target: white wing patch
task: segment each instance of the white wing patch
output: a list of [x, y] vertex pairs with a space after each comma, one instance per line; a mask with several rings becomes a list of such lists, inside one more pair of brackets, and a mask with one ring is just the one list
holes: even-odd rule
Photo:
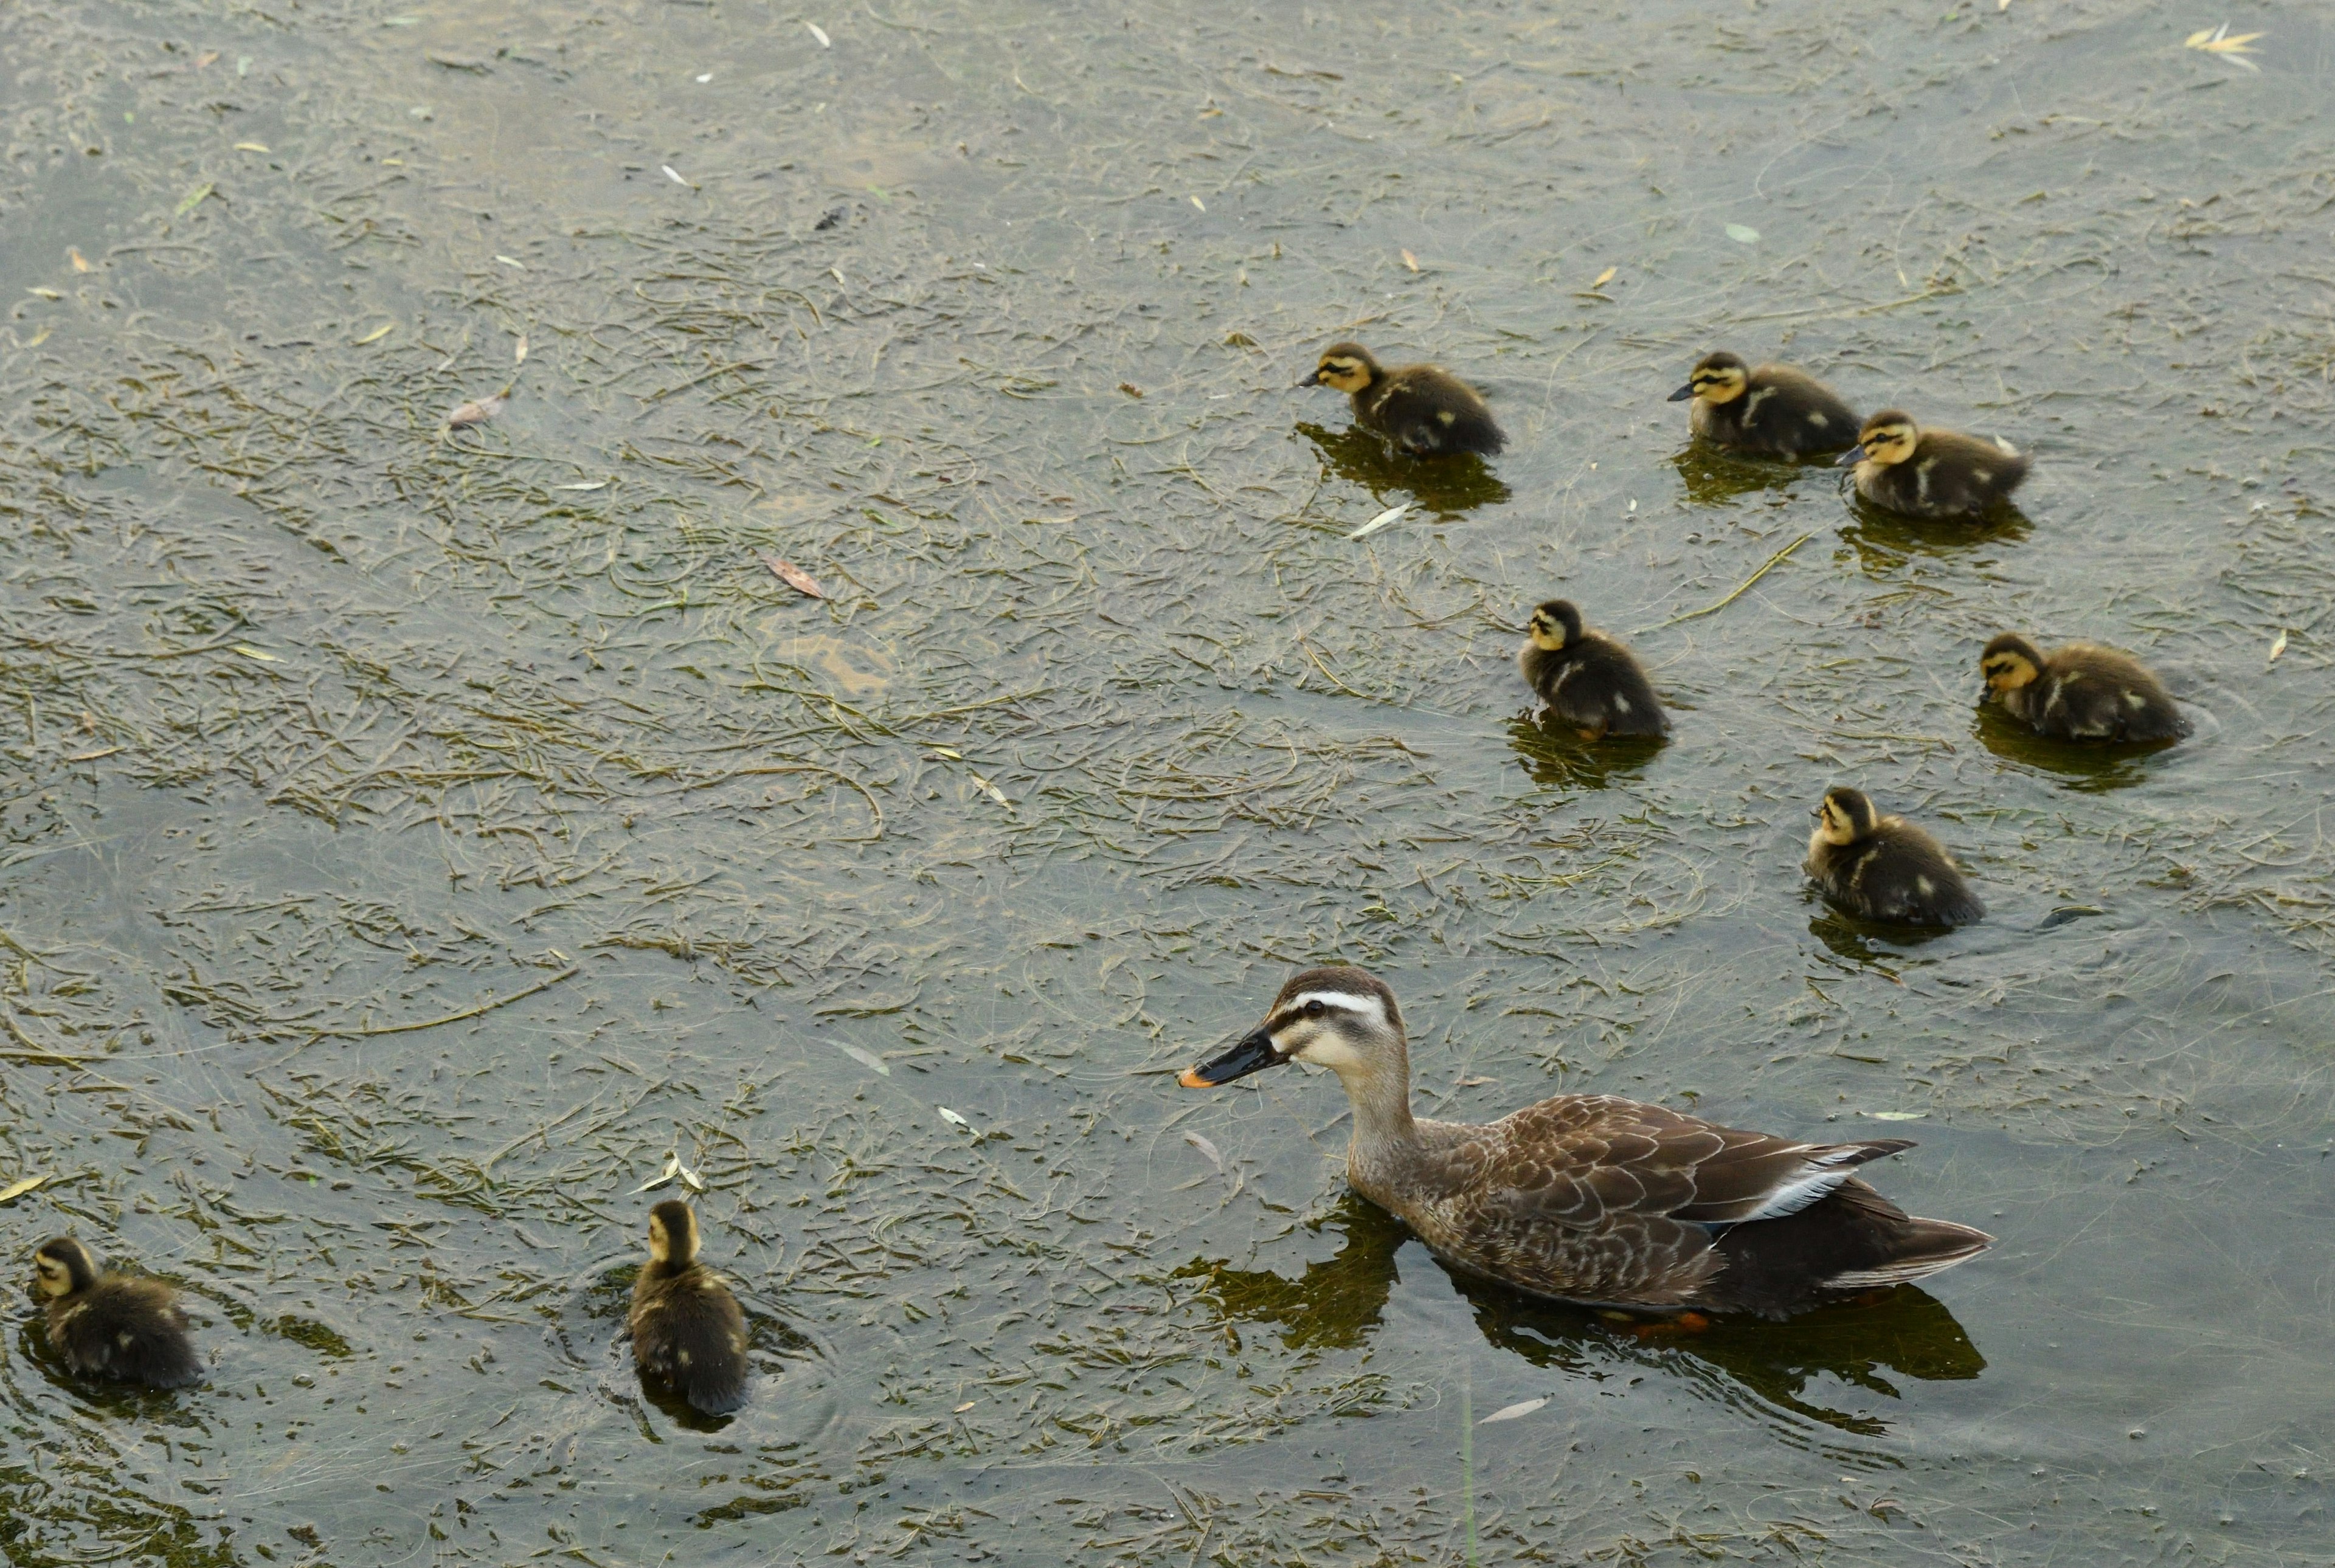
[[1825, 1197], [1848, 1178], [1855, 1165], [1861, 1162], [1862, 1150], [1840, 1149], [1814, 1154], [1797, 1174], [1770, 1193], [1755, 1211], [1745, 1216], [1743, 1223], [1781, 1217], [1794, 1214]]

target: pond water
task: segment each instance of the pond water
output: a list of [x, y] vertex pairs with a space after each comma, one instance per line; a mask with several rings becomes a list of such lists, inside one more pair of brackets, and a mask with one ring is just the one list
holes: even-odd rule
[[[2335, 1433], [2335, 1079], [2330, 1079], [2330, 411], [2335, 411], [2335, 29], [2306, 6], [2226, 16], [2156, 4], [1173, 5], [339, 3], [270, 6], [22, 0], [10, 26], [0, 431], [0, 1183], [50, 1178], [0, 1207], [7, 1257], [64, 1228], [187, 1292], [212, 1366], [200, 1389], [146, 1397], [73, 1383], [20, 1305], [0, 1356], [0, 1534], [11, 1563], [1567, 1562], [2323, 1562]], [[1875, 1179], [1906, 1207], [1996, 1232], [1994, 1251], [1917, 1289], [1793, 1321], [1654, 1335], [1454, 1278], [1342, 1185], [1343, 1097], [1299, 1072], [1192, 1094], [1171, 1076], [1253, 1022], [1293, 965], [1364, 963], [1404, 999], [1422, 1110], [1486, 1119], [1557, 1089], [1624, 1092], [1781, 1133], [1919, 1139]], [[2032, 450], [2019, 515], [1975, 530], [1907, 524], [1846, 502], [1839, 475], [1694, 451], [1669, 392], [1713, 347], [1810, 365], [1846, 394]], [[755, 1325], [758, 1397], [725, 1423], [651, 1396], [615, 1343], [655, 1178], [676, 1152]], [[2004, 628], [2129, 647], [2165, 673], [2198, 727], [2172, 750], [2111, 756], [2039, 745], [1978, 710], [1977, 648]], [[1812, 902], [1797, 870], [1811, 807], [1837, 780], [1931, 825], [1972, 870], [1991, 917], [1926, 943], [1854, 925]], [[1637, 646], [1679, 719], [1669, 745], [1594, 751], [1534, 726], [1510, 659], [1526, 610], [1560, 591]], [[1492, 464], [1420, 471], [1353, 435], [1342, 398], [1292, 384], [1341, 336], [1451, 365], [1486, 388], [1512, 442]], [[449, 432], [446, 411], [516, 382], [499, 419]], [[2249, 53], [2183, 46], [2225, 20]]]

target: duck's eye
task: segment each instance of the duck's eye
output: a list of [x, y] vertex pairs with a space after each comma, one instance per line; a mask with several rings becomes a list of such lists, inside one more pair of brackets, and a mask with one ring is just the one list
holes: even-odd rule
[[1315, 998], [1307, 1002], [1303, 1010], [1304, 1015], [1311, 1019], [1319, 1019], [1326, 1012], [1325, 1003]]

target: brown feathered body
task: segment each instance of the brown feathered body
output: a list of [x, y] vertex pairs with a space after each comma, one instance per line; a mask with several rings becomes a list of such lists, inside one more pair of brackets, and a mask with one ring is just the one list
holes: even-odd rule
[[1854, 478], [1858, 493], [1873, 504], [1897, 513], [1931, 519], [1975, 519], [2015, 491], [2030, 471], [2029, 457], [1991, 441], [1953, 431], [1922, 429], [1909, 458], [1887, 464], [1868, 459], [1856, 462]]
[[[1900, 817], [1878, 815], [1862, 793], [1839, 788], [1826, 794], [1827, 821], [1811, 836], [1805, 869], [1824, 896], [1851, 914], [1868, 920], [1919, 926], [1951, 927], [1982, 919], [1985, 908], [1952, 857], [1933, 836]], [[1837, 842], [1835, 824], [1853, 837]]]
[[1909, 1216], [1853, 1175], [1857, 1166], [1912, 1146], [1899, 1139], [1813, 1143], [1721, 1127], [1691, 1116], [1613, 1096], [1557, 1096], [1483, 1126], [1415, 1118], [1410, 1108], [1407, 1039], [1392, 991], [1362, 970], [1341, 966], [1303, 971], [1286, 982], [1264, 1022], [1230, 1050], [1183, 1075], [1186, 1087], [1207, 1088], [1293, 1060], [1330, 1067], [1340, 1077], [1354, 1112], [1347, 1175], [1356, 1191], [1404, 1221], [1446, 1263], [1541, 1296], [1596, 1305], [1656, 1312], [1709, 1311], [1780, 1318], [1848, 1295], [1927, 1276], [1978, 1254], [1992, 1238], [1968, 1226]]
[[1792, 458], [1839, 451], [1855, 443], [1859, 427], [1858, 416], [1826, 384], [1795, 366], [1769, 363], [1749, 369], [1742, 393], [1721, 402], [1697, 397], [1691, 406], [1691, 424], [1694, 434], [1707, 440], [1749, 454]]
[[1432, 456], [1468, 453], [1488, 456], [1503, 450], [1507, 440], [1481, 394], [1457, 375], [1432, 363], [1382, 367], [1363, 345], [1349, 342], [1334, 344], [1323, 352], [1315, 373], [1300, 385], [1327, 385], [1349, 392], [1355, 421], [1414, 456]]
[[2065, 645], [2039, 659], [2033, 678], [2023, 684], [1996, 688], [1994, 693], [2005, 710], [2043, 736], [2068, 740], [2139, 742], [2177, 739], [2188, 733], [2189, 725], [2160, 680], [2142, 663], [2121, 652], [2095, 644], [2078, 643]]
[[1671, 722], [1640, 664], [1627, 646], [1600, 632], [1585, 629], [1561, 647], [1550, 648], [1529, 639], [1517, 651], [1519, 671], [1555, 717], [1592, 736], [1659, 736], [1668, 734]]
[[[695, 1261], [695, 1224], [685, 1205], [670, 1202], [657, 1205], [656, 1215], [665, 1220], [675, 1241], [665, 1255], [654, 1255], [635, 1280], [629, 1319], [635, 1360], [642, 1370], [668, 1385], [693, 1407], [710, 1415], [728, 1414], [744, 1403], [750, 1379], [747, 1328], [743, 1314], [726, 1282], [714, 1271]], [[687, 1245], [679, 1243], [683, 1218], [669, 1214], [675, 1209], [687, 1218]]]
[[35, 1258], [41, 1267], [33, 1290], [44, 1302], [49, 1346], [73, 1373], [166, 1389], [188, 1386], [201, 1380], [202, 1364], [191, 1339], [191, 1326], [170, 1287], [155, 1279], [111, 1273], [99, 1274], [87, 1253], [72, 1238], [59, 1238], [43, 1245]]

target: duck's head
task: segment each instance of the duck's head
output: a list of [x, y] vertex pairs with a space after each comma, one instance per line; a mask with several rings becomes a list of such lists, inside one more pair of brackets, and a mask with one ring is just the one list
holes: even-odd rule
[[649, 1244], [652, 1262], [675, 1270], [685, 1269], [694, 1262], [699, 1249], [699, 1234], [693, 1209], [685, 1202], [667, 1199], [653, 1206], [649, 1221]]
[[1534, 644], [1545, 651], [1558, 651], [1581, 638], [1582, 622], [1577, 609], [1568, 600], [1550, 600], [1534, 609], [1528, 624], [1528, 632]]
[[1828, 789], [1815, 814], [1820, 821], [1816, 834], [1825, 842], [1836, 846], [1847, 846], [1871, 835], [1877, 824], [1877, 814], [1868, 798], [1861, 791], [1846, 786], [1836, 786]]
[[1903, 462], [1911, 457], [1920, 439], [1920, 431], [1910, 415], [1890, 409], [1872, 415], [1863, 425], [1856, 446], [1850, 449], [1837, 460], [1837, 466], [1852, 466], [1864, 460], [1885, 466]]
[[1381, 370], [1371, 353], [1357, 342], [1336, 343], [1323, 351], [1314, 372], [1297, 384], [1302, 387], [1322, 385], [1350, 393], [1360, 392], [1372, 383]]
[[2027, 640], [2016, 634], [2005, 633], [1991, 639], [1983, 649], [1980, 662], [1982, 677], [1991, 692], [2000, 693], [2022, 687], [2038, 679], [2043, 661], [2041, 655]]
[[96, 1263], [86, 1247], [75, 1238], [61, 1235], [42, 1244], [34, 1253], [34, 1275], [30, 1287], [34, 1299], [45, 1302], [62, 1299], [89, 1288], [97, 1278]]
[[1229, 1050], [1180, 1075], [1185, 1088], [1216, 1087], [1270, 1067], [1303, 1060], [1331, 1068], [1343, 1079], [1352, 1074], [1373, 1076], [1390, 1060], [1404, 1060], [1404, 1029], [1396, 999], [1386, 983], [1357, 967], [1337, 966], [1302, 971], [1284, 986], [1262, 1022]]
[[1739, 355], [1722, 351], [1706, 355], [1694, 366], [1688, 382], [1671, 394], [1668, 401], [1680, 402], [1693, 398], [1710, 404], [1721, 404], [1740, 397], [1748, 388], [1749, 368]]

